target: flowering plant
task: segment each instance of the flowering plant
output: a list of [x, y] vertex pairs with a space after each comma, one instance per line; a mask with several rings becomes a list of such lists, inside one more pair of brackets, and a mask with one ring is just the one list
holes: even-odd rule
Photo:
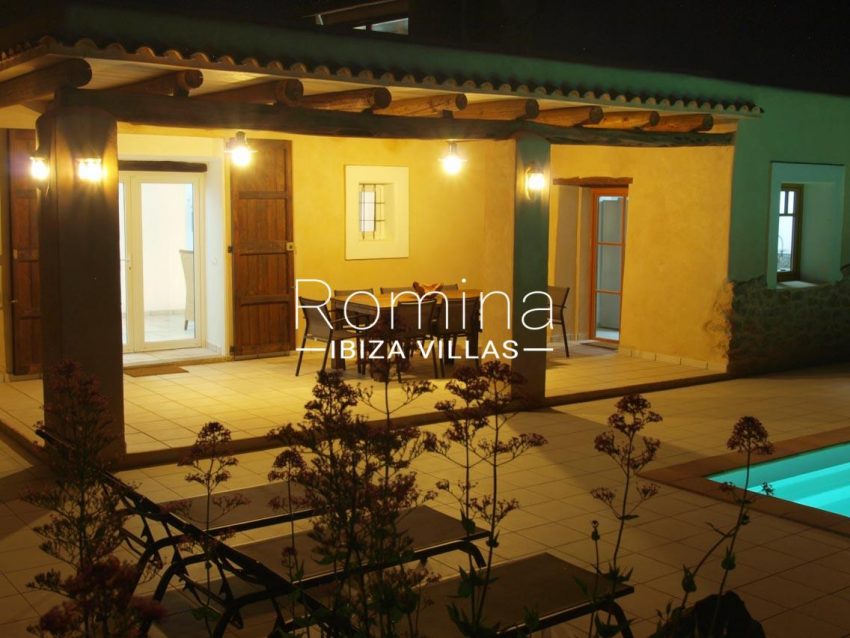
[[109, 467], [108, 456], [113, 439], [108, 432], [110, 423], [107, 404], [94, 377], [84, 372], [77, 363], [63, 362], [46, 372], [46, 381], [51, 387], [52, 403], [46, 406], [50, 428], [59, 436], [46, 449], [48, 464], [55, 480], [43, 489], [29, 491], [22, 496], [27, 502], [52, 512], [48, 522], [34, 529], [44, 539], [40, 546], [41, 550], [67, 564], [72, 570], [71, 576], [54, 569], [36, 575], [29, 587], [61, 594], [68, 600], [50, 610], [28, 629], [37, 636], [62, 638], [134, 638], [141, 623], [161, 618], [165, 610], [152, 600], [133, 596], [133, 592], [141, 576], [136, 567], [113, 556], [123, 540], [122, 526], [127, 514], [120, 506], [120, 497], [105, 480]]
[[[232, 454], [230, 448], [232, 439], [230, 429], [218, 422], [208, 422], [202, 427], [188, 453], [177, 465], [190, 467], [191, 471], [185, 476], [185, 481], [200, 485], [204, 491], [204, 502], [203, 531], [208, 532], [214, 523], [231, 511], [249, 501], [241, 493], [216, 495], [216, 491], [231, 478], [231, 468], [238, 464], [238, 460]], [[229, 534], [219, 534], [214, 538], [205, 532], [200, 541], [200, 548], [204, 556], [204, 572], [206, 584], [206, 593], [199, 598], [200, 606], [192, 611], [195, 618], [203, 621], [208, 634], [212, 637], [214, 628], [213, 623], [219, 618], [219, 614], [212, 606], [212, 563], [210, 557], [216, 543], [226, 538]]]
[[[485, 608], [495, 550], [499, 544], [499, 526], [508, 514], [519, 507], [518, 500], [499, 498], [499, 468], [514, 460], [530, 449], [544, 445], [547, 441], [540, 434], [524, 433], [508, 436], [505, 431], [507, 422], [518, 412], [518, 404], [512, 397], [525, 380], [502, 362], [488, 361], [479, 368], [460, 367], [446, 387], [457, 399], [439, 402], [436, 407], [446, 415], [450, 425], [440, 438], [430, 434], [425, 443], [427, 449], [443, 456], [463, 469], [463, 478], [455, 484], [447, 480], [438, 481], [437, 488], [457, 500], [464, 529], [469, 536], [476, 530], [476, 522], [480, 520], [488, 531], [486, 565], [481, 568], [476, 567], [470, 556], [466, 571], [461, 567], [458, 598], [467, 600], [463, 607], [453, 603], [448, 609], [452, 620], [463, 634], [469, 636], [491, 635], [497, 628], [486, 626]], [[473, 474], [481, 465], [487, 485], [482, 494], [477, 490], [478, 482], [473, 480]], [[529, 610], [526, 624], [533, 629], [534, 622], [533, 613]], [[451, 452], [458, 446], [462, 449], [460, 459], [456, 459]]]
[[[316, 543], [313, 560], [332, 567], [338, 576], [327, 595], [327, 615], [316, 620], [344, 635], [381, 636], [416, 635], [421, 585], [431, 577], [423, 568], [410, 568], [405, 565], [412, 556], [412, 541], [403, 526], [406, 511], [434, 497], [432, 493], [419, 491], [411, 464], [423, 451], [421, 432], [417, 428], [393, 425], [388, 407], [381, 425], [369, 424], [362, 415], [355, 415], [354, 408], [361, 403], [372, 405], [372, 390], [354, 387], [344, 382], [340, 372], [319, 372], [303, 423], [279, 427], [269, 435], [287, 447], [275, 459], [270, 478], [286, 480], [288, 487], [287, 501], [306, 504], [314, 514], [310, 536]], [[296, 577], [303, 570], [293, 542], [284, 552], [284, 563]], [[430, 389], [424, 385], [406, 386], [404, 396], [411, 400]], [[291, 486], [295, 481], [303, 486], [304, 497], [292, 497]], [[387, 384], [394, 375], [386, 374]]]
[[[599, 549], [600, 534], [598, 521], [593, 521], [591, 537], [595, 547], [595, 571], [610, 588], [610, 594], [614, 594], [618, 586], [628, 581], [631, 576], [631, 570], [625, 571], [619, 563], [619, 555], [626, 523], [637, 518], [636, 510], [643, 503], [657, 494], [659, 488], [656, 484], [640, 480], [636, 475], [655, 459], [660, 446], [660, 440], [641, 434], [648, 424], [662, 421], [662, 416], [651, 410], [651, 403], [642, 394], [625, 395], [616, 404], [616, 411], [608, 418], [608, 429], [594, 438], [594, 448], [613, 460], [623, 474], [623, 488], [621, 492], [609, 487], [597, 487], [591, 490], [591, 495], [609, 508], [617, 523], [616, 541], [606, 570], [602, 570]], [[611, 636], [624, 629], [621, 621], [611, 625], [610, 613], [604, 622], [595, 610], [591, 615], [588, 636]], [[599, 593], [595, 590], [587, 593], [594, 597]]]
[[[730, 623], [749, 628], [757, 624], [747, 613], [744, 603], [732, 592], [725, 591], [728, 576], [737, 566], [735, 547], [740, 530], [750, 522], [749, 510], [753, 500], [749, 495], [751, 466], [754, 456], [771, 455], [774, 449], [766, 429], [756, 417], [744, 416], [735, 423], [730, 437], [727, 442], [727, 448], [745, 455], [745, 482], [740, 488], [729, 482], [722, 484], [720, 489], [737, 505], [737, 515], [731, 527], [723, 529], [709, 522], [709, 528], [719, 536], [694, 567], [683, 566], [682, 588], [683, 595], [678, 607], [669, 604], [664, 613], [658, 611], [659, 621], [655, 638], [682, 637], [696, 634], [719, 638], [734, 635], [727, 630]], [[697, 591], [697, 575], [718, 548], [724, 543], [728, 543], [720, 563], [723, 574], [717, 594], [697, 602], [691, 609], [687, 606], [691, 594]], [[768, 496], [774, 492], [769, 484], [763, 483], [760, 490]], [[762, 635], [760, 627], [751, 635]]]

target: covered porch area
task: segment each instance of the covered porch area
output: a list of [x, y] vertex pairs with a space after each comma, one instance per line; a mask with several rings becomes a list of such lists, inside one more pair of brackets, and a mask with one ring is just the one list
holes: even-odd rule
[[[550, 188], [554, 162], [564, 165], [552, 146], [729, 147], [738, 118], [751, 116], [750, 108], [708, 102], [686, 103], [658, 96], [647, 102], [604, 93], [558, 90], [531, 92], [526, 85], [459, 82], [361, 71], [356, 77], [346, 68], [243, 64], [200, 56], [177, 60], [173, 54], [46, 42], [42, 57], [28, 59], [26, 68], [6, 67], [7, 128], [31, 128], [38, 114], [39, 146], [31, 151], [48, 169], [45, 186], [19, 178], [14, 194], [40, 201], [42, 216], [30, 220], [40, 237], [30, 251], [29, 269], [40, 272], [41, 296], [27, 300], [40, 314], [14, 306], [6, 326], [28, 336], [30, 350], [44, 355], [22, 374], [70, 357], [99, 378], [111, 405], [115, 433], [130, 455], [178, 449], [189, 443], [201, 422], [220, 419], [249, 447], [259, 445], [270, 427], [299, 418], [314, 379], [294, 376], [295, 357], [272, 356], [296, 349], [302, 333], [297, 323], [295, 280], [306, 277], [340, 289], [455, 281], [481, 292], [501, 291], [513, 302], [488, 314], [482, 338], [499, 344], [511, 339], [519, 348], [513, 366], [529, 379], [528, 394], [538, 404], [570, 401], [594, 392], [616, 392], [717, 374], [718, 364], [630, 341], [619, 355], [603, 349], [601, 356], [561, 358], [539, 321], [525, 322], [530, 296], [553, 284], [550, 262]], [[155, 172], [167, 165], [190, 173], [203, 163], [207, 177], [192, 192], [206, 195], [207, 210], [198, 215], [195, 200], [183, 209], [185, 226], [206, 231], [179, 251], [194, 251], [196, 279], [182, 290], [187, 312], [176, 321], [222, 362], [184, 367], [188, 372], [137, 378], [123, 374], [131, 308], [124, 290], [127, 258], [121, 251], [123, 192], [143, 192], [144, 178], [120, 174]], [[363, 227], [363, 194], [388, 185], [394, 197], [403, 182], [410, 185], [408, 203], [395, 209], [396, 244], [386, 253], [356, 245], [376, 228], [376, 209]], [[31, 428], [50, 398], [37, 379], [23, 379], [5, 386], [7, 420], [15, 427]], [[244, 130], [259, 159], [258, 167], [240, 172], [225, 142]], [[440, 177], [440, 160], [456, 145], [467, 170], [455, 181]], [[349, 189], [349, 167], [404, 168], [406, 177], [357, 178]], [[84, 180], [77, 175], [81, 160], [99, 165], [97, 180]], [[407, 415], [434, 420], [433, 404], [422, 402]], [[354, 234], [349, 231], [348, 201], [354, 192]], [[256, 256], [266, 260], [259, 270], [248, 262]], [[146, 292], [138, 292], [134, 302], [144, 304]]]

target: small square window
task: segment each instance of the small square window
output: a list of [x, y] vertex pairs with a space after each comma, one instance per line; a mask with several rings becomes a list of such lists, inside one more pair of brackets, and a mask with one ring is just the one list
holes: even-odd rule
[[356, 166], [350, 165], [345, 167], [345, 255], [348, 260], [367, 259], [404, 258], [409, 256], [409, 172], [407, 167], [380, 166]]

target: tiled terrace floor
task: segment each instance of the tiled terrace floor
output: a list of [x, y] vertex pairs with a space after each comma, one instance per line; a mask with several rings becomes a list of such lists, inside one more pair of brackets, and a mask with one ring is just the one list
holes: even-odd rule
[[[214, 420], [227, 423], [236, 438], [263, 437], [272, 427], [301, 418], [320, 364], [319, 355], [306, 355], [300, 377], [294, 377], [295, 356], [183, 366], [189, 373], [141, 377], [124, 376], [126, 438], [129, 453], [144, 452], [190, 445], [202, 423]], [[551, 355], [547, 377], [547, 396], [564, 395], [636, 384], [700, 377], [713, 372], [703, 368], [621, 355], [598, 347], [573, 344], [571, 359], [564, 358], [559, 344], [556, 354]], [[40, 379], [0, 384], [0, 421], [31, 439], [33, 425], [42, 419], [42, 387]], [[444, 390], [445, 380], [436, 380], [439, 390], [431, 397], [423, 398], [398, 412], [398, 416], [432, 412], [435, 401], [449, 397]], [[423, 378], [433, 374], [432, 362], [416, 359], [412, 372]], [[345, 375], [352, 381], [367, 382], [350, 368]], [[368, 417], [376, 418], [378, 413], [365, 411]]]
[[[593, 551], [589, 535], [590, 520], [601, 521], [603, 558], [610, 549], [614, 523], [587, 491], [599, 485], [616, 485], [618, 471], [591, 447], [594, 436], [602, 430], [614, 400], [608, 399], [522, 414], [511, 423], [515, 431], [542, 433], [550, 443], [506, 467], [502, 482], [505, 497], [517, 497], [522, 507], [505, 520], [498, 557], [513, 558], [545, 550], [585, 566]], [[648, 396], [665, 421], [652, 425], [648, 433], [663, 440], [657, 468], [722, 453], [733, 422], [741, 415], [759, 416], [775, 441], [842, 427], [850, 420], [850, 364], [657, 392]], [[739, 538], [738, 565], [728, 584], [742, 595], [752, 613], [763, 622], [768, 638], [836, 638], [850, 635], [850, 539], [758, 512]], [[660, 495], [646, 503], [624, 535], [623, 565], [634, 569], [635, 594], [622, 600], [640, 638], [650, 634], [656, 610], [678, 596], [681, 565], [694, 563], [714, 537], [706, 523], [727, 524], [735, 515], [733, 506], [662, 485]], [[38, 549], [32, 526], [44, 520], [44, 515], [16, 499], [21, 489], [43, 473], [0, 439], [0, 515], [0, 628], [5, 638], [23, 637], [25, 626], [53, 602], [49, 595], [27, 591], [25, 584], [34, 572], [52, 565]], [[156, 500], [194, 494], [183, 478], [185, 471], [172, 465], [125, 471], [124, 478], [138, 482], [141, 490]], [[264, 482], [274, 452], [266, 451], [241, 455], [233, 486], [244, 486]], [[418, 461], [421, 485], [427, 487], [439, 478], [452, 478], [447, 462], [431, 458]], [[718, 581], [717, 560], [712, 561], [699, 583], [700, 594], [709, 594]], [[587, 635], [584, 624], [552, 630], [552, 637]], [[452, 572], [450, 561], [433, 562], [436, 571]], [[443, 500], [435, 505], [454, 515], [454, 508]], [[281, 533], [269, 527], [260, 534]]]

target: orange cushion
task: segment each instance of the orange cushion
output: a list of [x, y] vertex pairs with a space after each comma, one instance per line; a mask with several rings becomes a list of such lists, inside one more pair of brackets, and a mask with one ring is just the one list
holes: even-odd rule
[[439, 291], [442, 285], [441, 283], [423, 284], [415, 280], [412, 285], [413, 289], [419, 294], [424, 294], [428, 292]]

